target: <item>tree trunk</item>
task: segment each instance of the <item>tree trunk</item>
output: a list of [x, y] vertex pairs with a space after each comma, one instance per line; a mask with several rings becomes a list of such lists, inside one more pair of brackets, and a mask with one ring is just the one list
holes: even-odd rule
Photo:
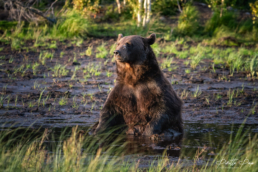
[[116, 0], [117, 5], [118, 9], [118, 13], [121, 14], [121, 5], [119, 0]]
[[224, 1], [225, 0], [221, 0], [221, 6], [220, 17], [222, 17], [223, 13]]
[[142, 0], [138, 0], [139, 10], [138, 8], [137, 21], [137, 26], [140, 27], [141, 21], [141, 14], [142, 4]]
[[178, 8], [181, 14], [182, 11], [178, 0], [177, 1]]
[[151, 12], [151, 0], [147, 0], [147, 16], [146, 23], [148, 24], [150, 22]]
[[146, 25], [147, 11], [147, 0], [144, 0], [144, 11], [143, 20], [143, 24], [142, 24], [144, 28]]

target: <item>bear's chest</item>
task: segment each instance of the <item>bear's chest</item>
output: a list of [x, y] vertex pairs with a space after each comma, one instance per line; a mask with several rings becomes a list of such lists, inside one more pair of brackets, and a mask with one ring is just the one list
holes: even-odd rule
[[128, 124], [133, 123], [144, 123], [148, 122], [151, 118], [153, 114], [157, 113], [162, 106], [162, 93], [159, 87], [154, 83], [150, 82], [151, 83], [142, 84], [135, 87], [124, 86], [122, 90], [121, 89], [120, 100], [118, 103], [122, 110], [123, 108], [123, 117], [124, 115], [126, 120], [127, 119], [126, 123]]

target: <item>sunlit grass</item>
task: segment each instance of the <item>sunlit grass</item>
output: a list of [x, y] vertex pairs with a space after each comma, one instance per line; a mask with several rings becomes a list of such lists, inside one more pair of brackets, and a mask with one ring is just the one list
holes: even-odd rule
[[[230, 136], [229, 142], [225, 143], [222, 147], [216, 149], [217, 145], [213, 145], [211, 140], [206, 146], [202, 146], [197, 150], [193, 159], [186, 158], [190, 152], [186, 152], [182, 147], [180, 158], [176, 161], [170, 161], [170, 157], [168, 157], [165, 150], [162, 156], [149, 160], [144, 167], [139, 166], [140, 162], [132, 154], [130, 159], [126, 158], [125, 153], [127, 149], [127, 144], [124, 140], [124, 135], [114, 136], [109, 133], [93, 136], [87, 134], [88, 131], [81, 131], [78, 127], [74, 127], [72, 131], [64, 129], [58, 137], [49, 135], [50, 131], [46, 129], [43, 133], [39, 130], [23, 129], [19, 132], [20, 129], [10, 129], [1, 131], [0, 140], [0, 157], [1, 161], [0, 166], [0, 171], [87, 171], [91, 172], [98, 171], [153, 171], [157, 172], [166, 171], [237, 171], [255, 171], [258, 166], [257, 158], [258, 153], [256, 144], [258, 140], [257, 135], [248, 138], [248, 130], [244, 132], [242, 124], [236, 134]], [[209, 155], [209, 146], [215, 147], [213, 156]], [[225, 163], [235, 161], [235, 163]]]
[[108, 54], [108, 52], [106, 48], [105, 47], [106, 44], [104, 43], [102, 43], [102, 46], [101, 44], [98, 48], [97, 46], [97, 51], [96, 58], [106, 58]]

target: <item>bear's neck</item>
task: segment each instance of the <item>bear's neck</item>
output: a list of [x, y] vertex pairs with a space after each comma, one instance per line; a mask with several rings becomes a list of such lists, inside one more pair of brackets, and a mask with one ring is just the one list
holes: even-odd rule
[[138, 84], [143, 83], [147, 81], [155, 79], [158, 75], [160, 78], [161, 72], [161, 71], [155, 58], [151, 60], [147, 60], [142, 64], [134, 64], [117, 62], [116, 64], [117, 66], [117, 76], [116, 81], [119, 83], [128, 85], [135, 86]]

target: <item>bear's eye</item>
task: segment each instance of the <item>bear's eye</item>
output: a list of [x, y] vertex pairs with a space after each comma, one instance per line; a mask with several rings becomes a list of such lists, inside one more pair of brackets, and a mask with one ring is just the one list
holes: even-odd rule
[[126, 45], [127, 47], [131, 47], [133, 45], [129, 42], [127, 42]]

